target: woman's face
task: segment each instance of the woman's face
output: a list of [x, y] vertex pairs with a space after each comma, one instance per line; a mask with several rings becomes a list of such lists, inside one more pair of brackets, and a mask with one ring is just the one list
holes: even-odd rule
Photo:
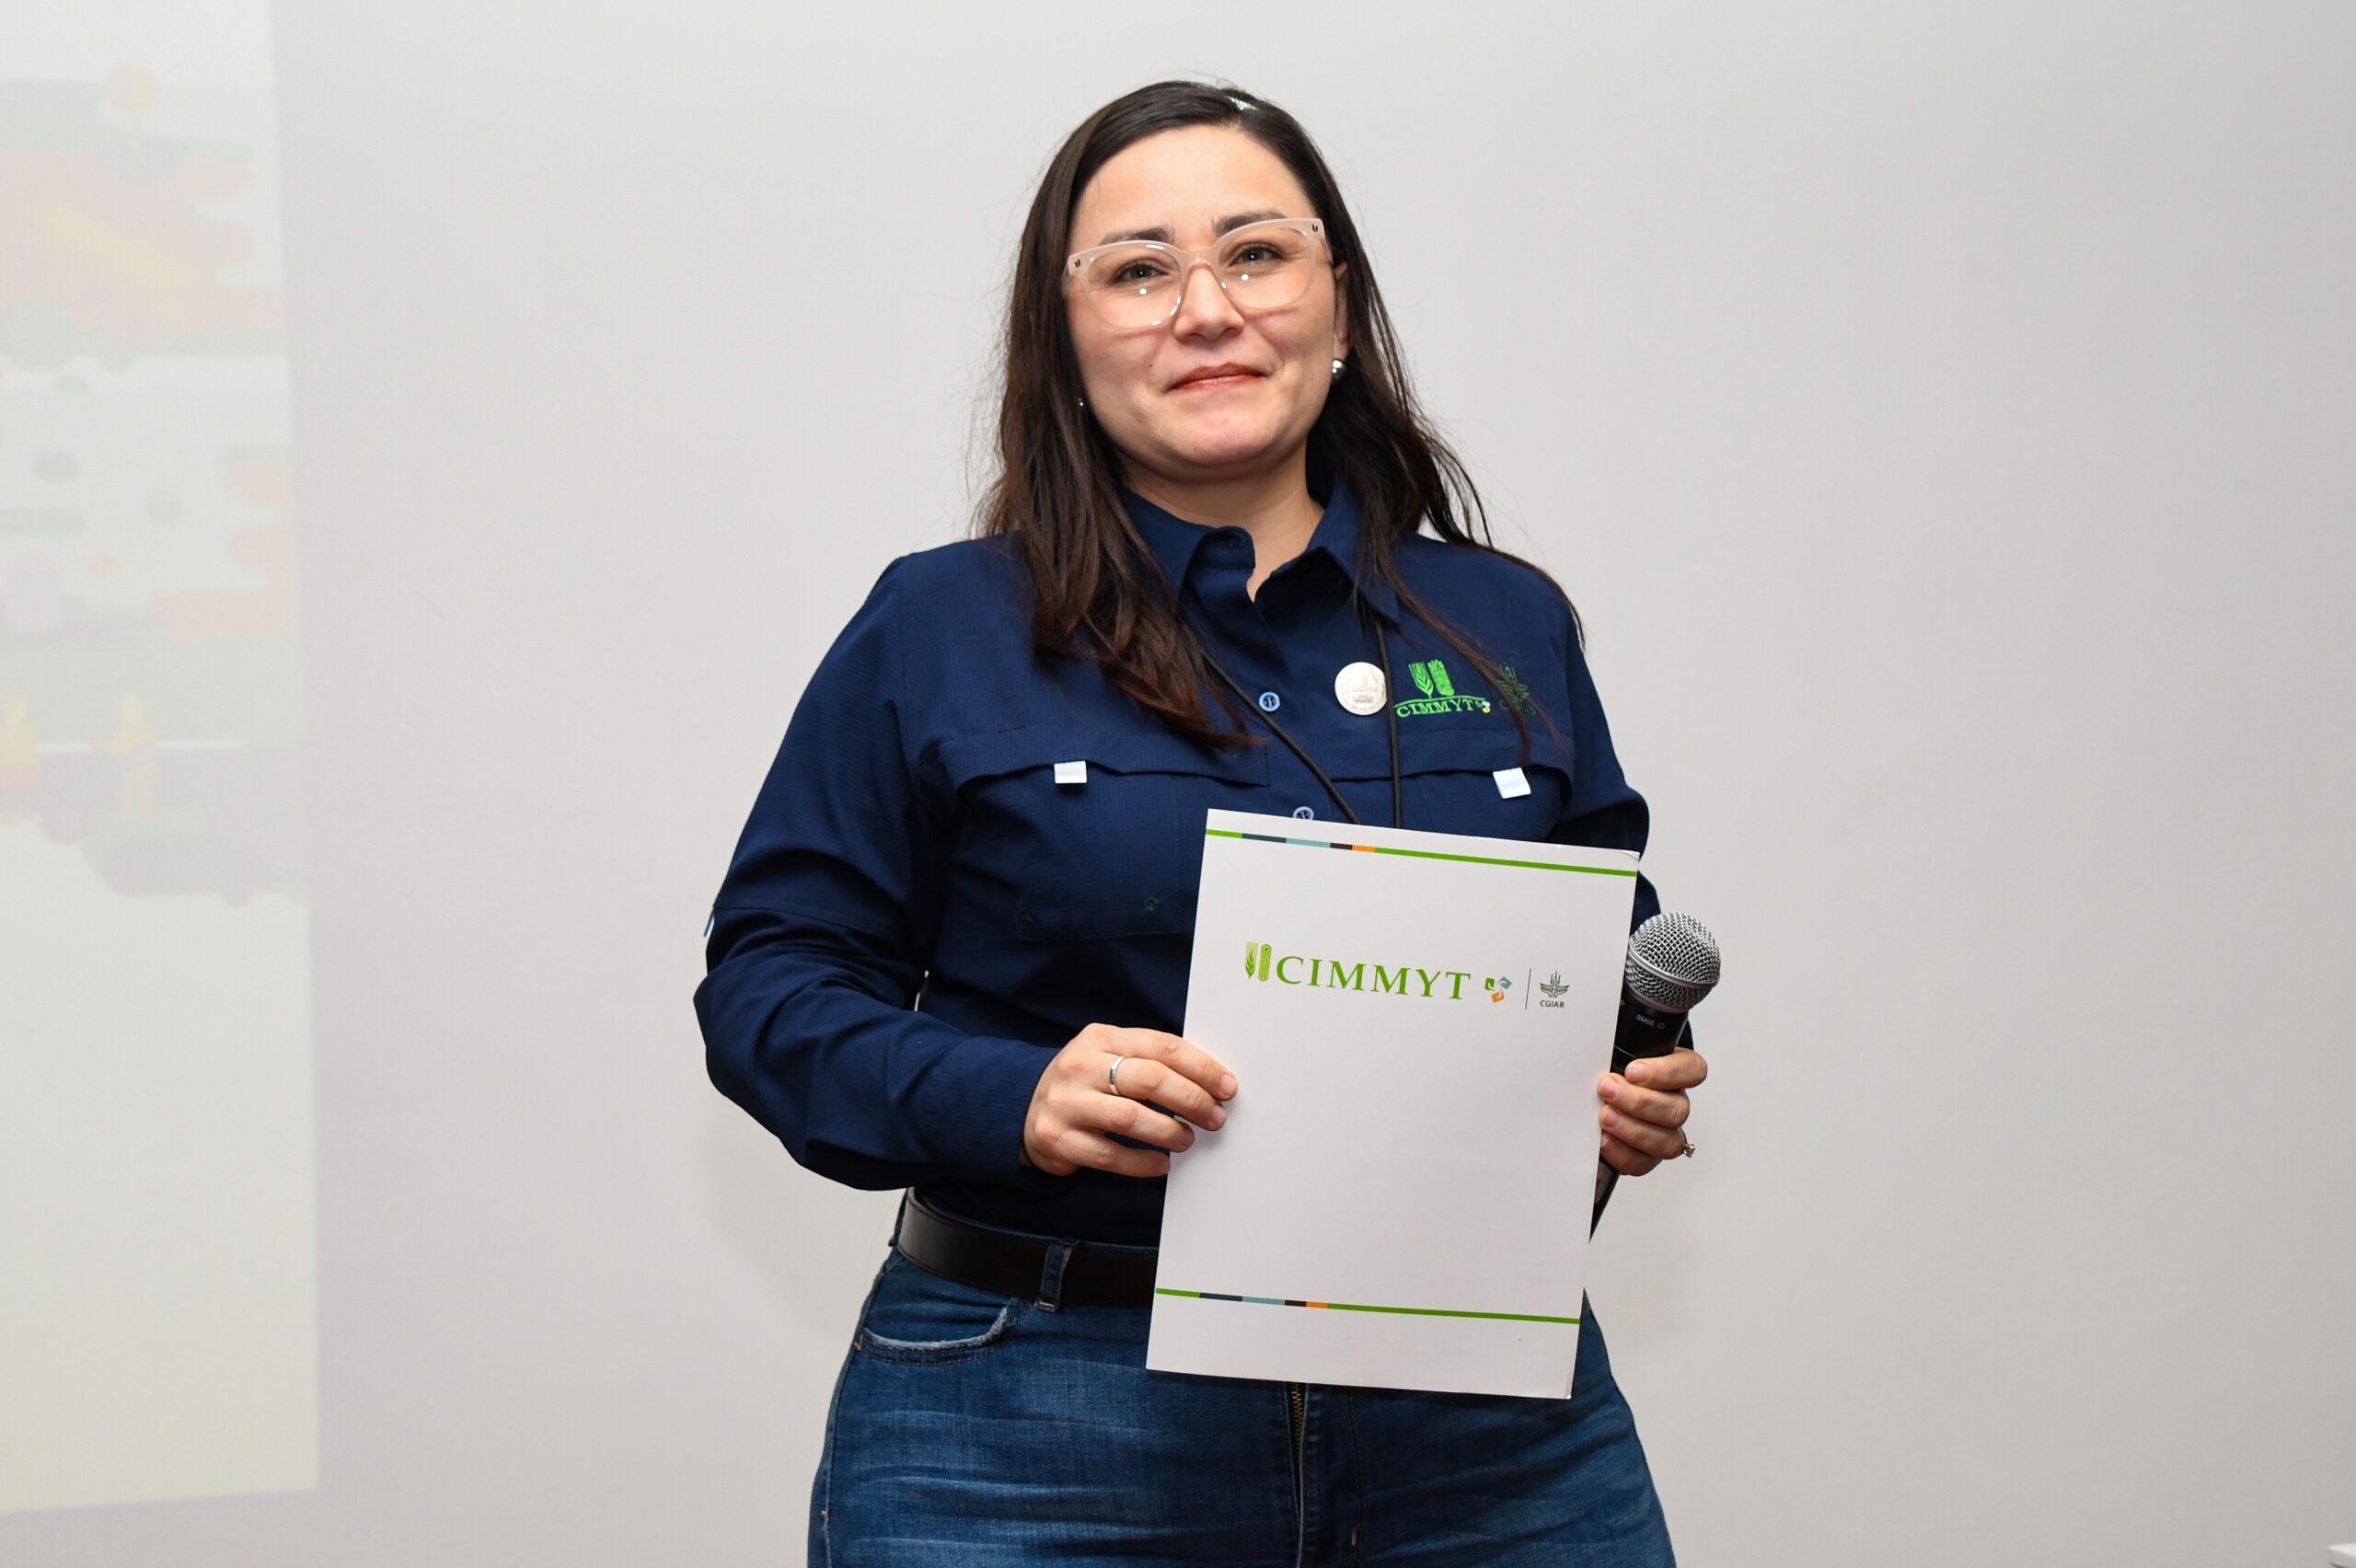
[[[1078, 283], [1067, 280], [1067, 314], [1090, 409], [1132, 469], [1175, 484], [1249, 478], [1298, 459], [1331, 387], [1332, 362], [1346, 350], [1335, 271], [1321, 262], [1298, 303], [1263, 313], [1239, 312], [1207, 265], [1190, 269], [1175, 315], [1151, 329], [1119, 329], [1101, 318]], [[1080, 193], [1068, 248], [1072, 253], [1126, 238], [1153, 238], [1189, 251], [1207, 248], [1240, 223], [1272, 217], [1322, 217], [1276, 155], [1238, 130], [1208, 125], [1164, 133], [1134, 144], [1103, 165]]]

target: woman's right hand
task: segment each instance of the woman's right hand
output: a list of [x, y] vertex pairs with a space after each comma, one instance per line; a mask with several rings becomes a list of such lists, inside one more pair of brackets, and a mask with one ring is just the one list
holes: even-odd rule
[[[1236, 1094], [1237, 1080], [1219, 1062], [1176, 1034], [1091, 1023], [1051, 1059], [1034, 1089], [1023, 1128], [1022, 1153], [1027, 1163], [1051, 1175], [1067, 1175], [1083, 1167], [1139, 1178], [1167, 1175], [1170, 1151], [1184, 1149], [1194, 1141], [1194, 1127], [1215, 1130], [1226, 1120], [1222, 1102]], [[1160, 1147], [1136, 1150], [1113, 1141], [1114, 1134]]]

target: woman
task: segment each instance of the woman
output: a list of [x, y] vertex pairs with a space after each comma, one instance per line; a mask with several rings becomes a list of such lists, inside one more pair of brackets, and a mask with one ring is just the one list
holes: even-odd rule
[[[1322, 158], [1289, 115], [1238, 91], [1164, 82], [1106, 105], [1064, 143], [1033, 202], [1011, 294], [998, 476], [977, 539], [895, 561], [810, 682], [716, 903], [699, 1006], [713, 1080], [814, 1170], [859, 1187], [912, 1189], [838, 1384], [811, 1513], [811, 1560], [837, 1564], [1073, 1562], [1667, 1563], [1670, 1551], [1645, 1460], [1590, 1316], [1569, 1401], [1489, 1399], [1179, 1377], [1143, 1370], [1152, 1262], [1169, 1154], [1216, 1130], [1244, 1085], [1179, 1034], [1206, 807], [1642, 849], [1646, 811], [1617, 767], [1566, 598], [1542, 572], [1485, 545], [1471, 483], [1417, 414], [1366, 254]], [[1685, 1051], [1602, 1080], [1603, 1158], [1630, 1175], [1690, 1148], [1680, 1130], [1703, 1064]], [[1588, 1195], [1568, 1193], [1544, 1224], [1584, 1221]]]

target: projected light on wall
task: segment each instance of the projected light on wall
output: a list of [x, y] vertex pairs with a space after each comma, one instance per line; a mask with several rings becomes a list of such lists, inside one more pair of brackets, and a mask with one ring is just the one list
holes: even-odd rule
[[316, 1480], [312, 1104], [300, 764], [300, 666], [267, 0], [198, 0], [170, 8], [110, 0], [15, 0], [0, 21], [0, 1511], [306, 1487]]

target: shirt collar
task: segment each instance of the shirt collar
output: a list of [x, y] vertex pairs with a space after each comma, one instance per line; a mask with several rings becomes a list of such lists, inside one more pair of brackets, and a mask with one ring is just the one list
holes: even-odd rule
[[[1370, 574], [1361, 581], [1358, 575], [1358, 551], [1362, 522], [1357, 502], [1338, 478], [1329, 480], [1324, 509], [1302, 558], [1322, 551], [1347, 580], [1356, 582], [1365, 601], [1394, 625], [1400, 622], [1399, 598], [1389, 584]], [[1141, 539], [1174, 589], [1185, 583], [1197, 550], [1214, 536], [1230, 531], [1187, 522], [1130, 491], [1123, 491], [1123, 501]]]

